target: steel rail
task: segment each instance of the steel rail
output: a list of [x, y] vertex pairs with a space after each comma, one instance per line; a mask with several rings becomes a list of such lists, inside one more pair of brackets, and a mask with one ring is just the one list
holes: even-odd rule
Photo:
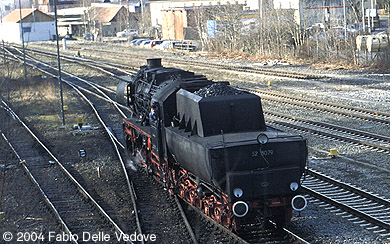
[[283, 232], [284, 231], [290, 235], [294, 238], [300, 243], [305, 244], [309, 244], [311, 243], [307, 241], [295, 234], [289, 230], [285, 228], [283, 228]]
[[358, 217], [366, 220], [380, 227], [385, 229], [390, 230], [390, 228], [389, 224], [371, 216], [366, 214], [363, 212], [357, 209], [350, 206], [344, 204], [336, 200], [331, 199], [327, 197], [327, 196], [316, 191], [312, 189], [302, 186], [302, 189], [308, 193], [316, 198], [335, 206], [338, 208], [350, 213]]
[[184, 221], [186, 227], [194, 244], [198, 244], [198, 242], [192, 229], [185, 214], [183, 209], [176, 195], [174, 195], [174, 198], [177, 205], [180, 211], [180, 213]]
[[[219, 224], [213, 219], [210, 217], [206, 215], [197, 208], [191, 204], [183, 200], [183, 201], [195, 211], [199, 213], [204, 219], [213, 224], [218, 226], [219, 229], [226, 234], [235, 241], [239, 242], [240, 243], [247, 244], [251, 243], [251, 242], [244, 239], [244, 237], [240, 236], [235, 233], [234, 233], [225, 227]], [[284, 233], [288, 235], [300, 243], [305, 244], [311, 244], [299, 236], [298, 236], [292, 232], [285, 228], [283, 228]], [[272, 238], [273, 237], [269, 237], [271, 240], [267, 240], [270, 242], [275, 243], [279, 243], [277, 240], [272, 240]], [[281, 243], [289, 243], [284, 241], [283, 241]], [[271, 222], [271, 224], [276, 225], [276, 224]]]
[[[279, 94], [267, 91], [260, 90], [258, 89], [248, 88], [244, 87], [246, 88], [241, 88], [239, 89], [244, 89], [254, 93], [260, 94], [264, 94], [270, 96], [283, 98], [293, 100], [321, 105], [336, 108], [340, 108], [348, 111], [352, 111], [367, 114], [373, 116], [381, 116], [390, 119], [390, 113], [362, 108], [358, 108], [345, 105], [327, 102], [322, 101], [318, 101], [309, 99], [290, 96], [282, 94]], [[362, 116], [361, 118], [366, 120], [370, 120], [382, 123], [386, 123], [386, 124], [390, 123], [390, 121], [381, 119], [377, 119], [368, 117], [364, 117]], [[330, 112], [335, 111], [333, 110], [326, 110]], [[354, 114], [353, 116], [359, 116]]]
[[[20, 156], [6, 136], [5, 136], [3, 132], [1, 132], [3, 138], [8, 145], [11, 149], [18, 159], [20, 164], [23, 168], [25, 172], [41, 194], [44, 200], [54, 214], [56, 218], [64, 228], [67, 233], [69, 236], [73, 236], [73, 235], [69, 228], [60, 215], [57, 209], [56, 208], [35, 178], [26, 165], [26, 163]], [[71, 241], [75, 244], [78, 244], [77, 239], [76, 241], [73, 237]]]
[[[382, 118], [376, 118], [365, 115], [355, 114], [350, 113], [352, 112], [345, 112], [338, 110], [328, 109], [330, 108], [319, 107], [315, 105], [305, 104], [298, 102], [282, 100], [279, 99], [266, 96], [261, 96], [262, 101], [266, 100], [277, 103], [288, 104], [290, 104], [299, 107], [312, 109], [313, 110], [322, 111], [334, 114], [340, 114], [349, 117], [361, 119], [367, 121], [377, 122], [378, 123], [390, 125], [390, 120], [380, 119]], [[322, 104], [319, 102], [315, 104]]]
[[[136, 203], [136, 199], [134, 189], [127, 172], [125, 164], [117, 146], [117, 144], [121, 146], [124, 150], [125, 147], [112, 133], [108, 128], [104, 121], [102, 119], [92, 102], [79, 90], [72, 84], [68, 81], [64, 80], [64, 82], [74, 89], [75, 89], [78, 94], [90, 105], [98, 119], [108, 134], [110, 139], [112, 142], [121, 164], [122, 169], [125, 175], [126, 180], [131, 198], [133, 206], [138, 230], [140, 235], [142, 235], [142, 230], [140, 220]], [[144, 240], [142, 239], [141, 243], [144, 243]], [[53, 74], [47, 73], [49, 74], [53, 76]]]
[[[103, 100], [107, 102], [113, 103], [122, 108], [123, 109], [128, 110], [126, 111], [132, 112], [132, 110], [130, 108], [123, 105], [115, 101], [110, 98], [109, 99], [98, 94], [87, 89], [76, 84], [72, 82], [68, 81], [68, 82], [76, 87], [82, 91], [83, 91], [94, 96], [98, 97], [98, 98]], [[50, 73], [44, 70], [34, 66], [33, 67], [37, 69], [43, 73], [50, 75], [51, 75]], [[116, 92], [108, 88], [105, 88], [109, 91], [113, 93], [115, 93]], [[95, 84], [99, 87], [96, 83], [92, 83]], [[121, 148], [123, 146], [122, 144]], [[14, 56], [9, 56], [12, 57]], [[27, 56], [29, 56], [28, 54]]]
[[[261, 94], [265, 94], [270, 96], [287, 98], [292, 100], [296, 100], [306, 102], [322, 105], [330, 107], [341, 108], [349, 111], [353, 111], [376, 116], [382, 116], [390, 118], [390, 114], [379, 111], [369, 110], [370, 109], [356, 108], [339, 104], [330, 103], [326, 102], [322, 102], [308, 99], [294, 97], [265, 91], [261, 91], [257, 89], [249, 88], [243, 88], [246, 90], [256, 93]], [[320, 108], [310, 105], [294, 102], [288, 102], [288, 103], [303, 107], [308, 107], [314, 109], [325, 111], [332, 113], [336, 113], [359, 118], [364, 120], [377, 122], [386, 124], [390, 124], [390, 120], [387, 120], [359, 115], [357, 114], [352, 114], [340, 111], [333, 110], [324, 108]], [[102, 65], [106, 65], [104, 63], [89, 59], [79, 59], [84, 60], [88, 62], [93, 62], [98, 63]], [[264, 99], [275, 101], [279, 101], [280, 100], [269, 98], [269, 97]], [[168, 60], [172, 60], [169, 57]], [[219, 66], [222, 64], [216, 64]], [[195, 62], [200, 62], [198, 61], [192, 61]], [[321, 74], [320, 77], [325, 78], [321, 76]], [[112, 68], [114, 67], [109, 67]], [[285, 102], [287, 101], [282, 101]]]
[[[101, 94], [103, 95], [106, 100], [113, 104], [113, 105], [121, 115], [122, 117], [126, 117], [122, 110], [117, 107], [121, 104], [119, 104], [110, 98], [103, 92], [97, 87], [95, 83], [85, 80], [67, 72], [63, 71], [63, 73], [67, 74], [70, 77], [81, 81], [89, 85]], [[46, 67], [56, 70], [56, 68], [52, 66], [42, 62], [29, 55], [28, 56], [36, 62]], [[57, 79], [57, 75], [52, 74], [49, 72], [45, 70], [31, 64], [33, 67], [41, 71], [42, 72], [47, 74]], [[125, 148], [123, 144], [114, 136], [110, 130], [106, 131], [123, 149]], [[73, 82], [66, 80], [63, 77], [62, 80], [64, 82], [73, 88], [77, 90], [77, 86]], [[125, 107], [121, 105], [121, 106], [127, 109], [129, 109]], [[105, 129], [107, 130], [106, 126]]]
[[[390, 152], [390, 146], [384, 146], [369, 142], [365, 141], [362, 141], [362, 138], [357, 139], [340, 135], [336, 135], [332, 133], [310, 128], [300, 125], [288, 123], [289, 122], [279, 121], [274, 119], [266, 118], [265, 120], [270, 123], [277, 124], [287, 127], [292, 128], [299, 130], [308, 132], [314, 134], [325, 136], [329, 138], [333, 138], [351, 143], [369, 147], [370, 148], [377, 149], [381, 150], [385, 152]], [[291, 120], [296, 121], [303, 123], [305, 122], [305, 120], [283, 114], [268, 111], [264, 111], [265, 114], [269, 114], [277, 117]], [[312, 125], [316, 126], [323, 125], [319, 128], [323, 128], [324, 123], [318, 122], [316, 125], [316, 122], [313, 122]], [[375, 134], [369, 134], [371, 138], [375, 138]], [[348, 130], [358, 133], [358, 131], [349, 129]], [[338, 132], [342, 131], [342, 129], [339, 129]], [[305, 123], [308, 124], [310, 123]], [[357, 135], [352, 135], [355, 136]]]
[[[346, 196], [344, 200], [340, 200], [350, 192], [354, 194], [353, 197], [358, 196], [362, 199], [366, 199], [366, 201], [371, 201], [374, 207], [379, 207], [379, 206], [383, 207], [382, 212], [390, 208], [390, 201], [378, 196], [374, 195], [345, 183], [338, 181], [313, 170], [306, 169], [306, 173], [317, 179], [330, 184], [330, 186], [324, 186], [322, 190], [315, 190], [316, 186], [312, 187], [308, 185], [303, 182], [302, 189], [311, 195], [320, 200], [328, 203], [336, 207], [354, 215], [378, 226], [390, 232], [390, 216], [386, 222], [368, 213], [371, 208], [365, 209], [356, 207], [346, 204], [348, 198]], [[337, 197], [332, 197], [327, 195], [331, 195], [334, 190], [330, 190], [332, 186], [336, 186], [340, 189], [344, 190], [343, 194], [339, 196], [340, 199], [336, 199]]]
[[374, 200], [374, 201], [384, 205], [390, 206], [390, 201], [384, 198], [377, 195], [371, 194], [347, 183], [345, 183], [329, 177], [319, 172], [312, 169], [307, 168], [305, 171], [306, 171], [306, 173], [324, 181], [330, 182], [332, 184], [343, 188], [351, 192], [355, 193], [368, 199], [370, 199]]
[[220, 230], [225, 233], [229, 236], [234, 240], [244, 244], [249, 244], [249, 242], [248, 242], [236, 234], [229, 230], [223, 226], [217, 223], [215, 220], [199, 211], [200, 210], [193, 205], [183, 200], [183, 202], [187, 204], [192, 209], [197, 212], [205, 219], [209, 222], [214, 224], [217, 225]]
[[[113, 65], [110, 66], [102, 62], [97, 61], [95, 60], [87, 59], [75, 56], [61, 55], [61, 59], [71, 62], [77, 63], [82, 65], [85, 66], [100, 70], [101, 72], [109, 74], [114, 77], [122, 81], [128, 81], [115, 74], [100, 67], [94, 66], [91, 64], [87, 64], [90, 63], [97, 64], [104, 67], [111, 69], [114, 69], [118, 71], [131, 76], [134, 75], [134, 72], [130, 72], [120, 68], [116, 67]], [[55, 54], [50, 52], [36, 49], [28, 48], [27, 50], [41, 54], [49, 56], [55, 56]], [[19, 52], [20, 52], [17, 45], [9, 45], [12, 47]], [[105, 86], [100, 88], [105, 89]]]
[[[111, 93], [115, 93], [117, 92], [113, 90], [108, 88], [95, 83], [94, 84], [95, 86], [101, 89]], [[69, 58], [65, 58], [61, 56], [61, 59], [71, 62], [80, 63]], [[61, 72], [70, 76], [74, 76], [70, 74], [69, 73], [62, 70], [61, 71]], [[54, 56], [54, 54], [53, 54], [42, 52], [44, 54], [48, 56]], [[20, 53], [22, 51], [15, 47], [13, 47], [14, 50]], [[31, 56], [32, 55], [26, 55], [28, 56], [32, 59], [38, 60], [38, 59]], [[32, 50], [32, 49], [30, 50], [36, 52], [41, 53], [40, 51]], [[95, 67], [95, 69], [98, 69], [98, 67]], [[122, 78], [121, 80], [123, 80]]]
[[204, 67], [204, 66], [213, 67], [217, 67], [222, 68], [226, 70], [229, 70], [243, 72], [249, 72], [266, 75], [271, 76], [277, 76], [293, 78], [302, 79], [320, 79], [329, 78], [323, 75], [311, 74], [310, 74], [298, 72], [281, 70], [272, 69], [255, 67], [244, 66], [238, 65], [220, 64], [208, 62], [198, 61], [193, 60], [189, 61], [177, 60], [170, 58], [166, 58], [167, 61], [172, 63], [176, 63], [183, 64], [183, 62], [189, 64], [189, 63]]
[[[226, 70], [229, 70], [243, 72], [249, 72], [266, 75], [273, 76], [287, 77], [291, 78], [304, 79], [323, 79], [328, 77], [324, 75], [315, 74], [311, 73], [311, 74], [299, 72], [271, 69], [265, 68], [244, 66], [224, 64], [219, 64], [208, 62], [198, 61], [194, 60], [188, 61], [180, 59], [170, 58], [165, 58], [163, 59], [169, 63], [174, 63], [179, 65], [183, 65], [183, 63], [203, 67], [207, 66], [210, 67], [215, 67], [222, 68]], [[88, 48], [84, 50], [91, 50], [95, 52], [99, 52], [110, 53], [118, 56], [118, 52], [112, 51], [94, 49], [94, 50]], [[146, 55], [132, 54], [131, 55], [132, 58], [144, 59], [148, 57]], [[129, 55], [131, 54], [121, 53], [121, 55]]]
[[[76, 91], [92, 108], [94, 111], [98, 119], [101, 123], [105, 129], [109, 136], [115, 148], [115, 150], [121, 163], [122, 169], [124, 172], [126, 178], [127, 184], [129, 188], [129, 192], [134, 203], [135, 196], [134, 198], [134, 192], [133, 192], [123, 159], [120, 154], [119, 150], [117, 146], [117, 143], [121, 145], [124, 149], [124, 147], [112, 133], [101, 118], [98, 112], [91, 101], [79, 90], [72, 84], [64, 79], [62, 79], [62, 80]], [[113, 223], [115, 228], [123, 235], [125, 234], [123, 232], [115, 223], [93, 199], [94, 204], [95, 202], [99, 209], [99, 210], [103, 211], [103, 215], [104, 215]], [[143, 235], [142, 234], [141, 226], [139, 222], [138, 212], [135, 210], [137, 210], [136, 205], [134, 205], [138, 228], [139, 228], [139, 234]], [[39, 68], [37, 68], [41, 71], [53, 77], [56, 77], [57, 75], [51, 73]], [[67, 172], [67, 174], [71, 176], [69, 172], [61, 165], [57, 159], [53, 159], [60, 164], [61, 168]], [[84, 191], [92, 200], [92, 198], [84, 189], [83, 193]], [[8, 106], [5, 107], [9, 108]], [[54, 156], [51, 155], [53, 158]], [[73, 177], [72, 178], [75, 180]]]
[[[187, 222], [185, 221], [187, 228], [189, 231], [192, 239], [194, 243], [197, 243], [196, 239], [188, 222], [187, 220]], [[309, 243], [307, 242], [295, 235], [291, 232], [285, 229], [285, 231], [289, 233], [290, 235], [299, 240], [299, 238], [302, 243]], [[184, 220], [186, 220], [185, 215], [183, 217]], [[177, 201], [178, 201], [176, 197], [175, 199]], [[183, 215], [182, 211], [181, 209], [181, 212]], [[103, 97], [98, 96], [101, 98]], [[178, 206], [180, 206], [179, 204]], [[245, 244], [245, 241], [244, 242]]]
[[[186, 225], [187, 229], [190, 234], [191, 237], [194, 243], [198, 243], [197, 242], [192, 230], [189, 225]], [[132, 197], [133, 206], [135, 206], [135, 208], [134, 212], [137, 213], [138, 213], [138, 208], [137, 210], [136, 205], [137, 207], [135, 199], [137, 197]], [[134, 188], [133, 187], [132, 182], [130, 188], [132, 192], [131, 196], [135, 196]], [[183, 219], [185, 223], [188, 223], [188, 221], [185, 216], [186, 215], [182, 215]], [[138, 214], [136, 214], [137, 224], [140, 223], [138, 216]], [[142, 235], [142, 233], [141, 228], [139, 224], [139, 229]], [[42, 71], [46, 73], [48, 72]], [[98, 97], [100, 97], [99, 95]]]
[[345, 133], [358, 136], [369, 138], [387, 143], [390, 143], [390, 137], [382, 135], [372, 133], [360, 130], [354, 129], [328, 123], [301, 118], [293, 116], [286, 115], [281, 113], [266, 111], [266, 113], [272, 115], [276, 117], [286, 118], [290, 120], [298, 121], [304, 123], [317, 126], [319, 127], [331, 129]]
[[[60, 168], [77, 187], [86, 198], [93, 203], [93, 204], [99, 211], [111, 224], [117, 231], [123, 235], [124, 235], [124, 233], [121, 229], [111, 218], [104, 210], [92, 197], [70, 173], [55, 156], [31, 130], [20, 118], [9, 106], [5, 101], [1, 99], [1, 101], [5, 107], [7, 107], [11, 112], [12, 116], [16, 118], [28, 132], [34, 139], [39, 144], [57, 164]], [[131, 240], [130, 243], [132, 243]]]

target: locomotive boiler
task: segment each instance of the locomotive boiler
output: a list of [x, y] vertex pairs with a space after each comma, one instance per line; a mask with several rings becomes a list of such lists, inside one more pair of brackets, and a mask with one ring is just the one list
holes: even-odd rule
[[124, 136], [127, 150], [153, 175], [160, 181], [171, 194], [176, 194], [202, 211], [207, 215], [226, 227], [239, 232], [243, 227], [256, 222], [259, 216], [267, 220], [273, 220], [280, 227], [291, 220], [293, 209], [300, 211], [306, 207], [306, 199], [299, 194], [307, 157], [307, 141], [300, 136], [295, 136], [265, 125], [260, 97], [248, 92], [233, 88], [226, 82], [214, 82], [201, 75], [197, 75], [192, 72], [174, 68], [166, 68], [161, 65], [161, 59], [147, 59], [147, 65], [141, 67], [136, 76], [130, 82], [119, 84], [117, 91], [117, 100], [131, 108], [133, 116], [123, 120]]

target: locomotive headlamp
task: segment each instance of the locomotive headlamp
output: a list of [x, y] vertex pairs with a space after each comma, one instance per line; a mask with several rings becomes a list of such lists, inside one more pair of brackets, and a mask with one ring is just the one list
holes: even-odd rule
[[297, 190], [299, 186], [297, 182], [293, 182], [290, 184], [290, 188], [292, 191], [296, 191]]
[[301, 211], [306, 208], [307, 204], [307, 201], [305, 197], [301, 195], [298, 195], [294, 197], [291, 202], [292, 206], [293, 209], [297, 211]]
[[258, 143], [263, 145], [267, 143], [268, 143], [269, 139], [267, 135], [262, 133], [257, 136], [257, 141]]
[[249, 209], [248, 204], [242, 201], [237, 201], [237, 202], [233, 204], [233, 212], [235, 216], [239, 217], [243, 217], [247, 214]]
[[243, 190], [240, 188], [235, 188], [233, 191], [234, 196], [238, 198], [240, 198], [243, 194]]

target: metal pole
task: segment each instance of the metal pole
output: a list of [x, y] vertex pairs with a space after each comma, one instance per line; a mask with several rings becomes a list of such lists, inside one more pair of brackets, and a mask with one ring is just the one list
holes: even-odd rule
[[24, 75], [25, 83], [27, 83], [27, 79], [26, 66], [26, 58], [25, 51], [24, 38], [23, 23], [22, 19], [22, 15], [21, 0], [19, 0], [20, 19], [20, 25], [22, 37], [22, 45], [23, 55], [24, 71]]
[[58, 0], [54, 0], [54, 5], [55, 19], [56, 39], [57, 51], [58, 69], [58, 76], [60, 91], [61, 109], [62, 119], [62, 123], [64, 127], [65, 125], [64, 109], [63, 102], [63, 92], [62, 87], [61, 68], [60, 62], [59, 43], [58, 29], [57, 22], [57, 8], [56, 1]]
[[365, 32], [365, 13], [364, 4], [364, 0], [362, 0], [362, 18], [363, 28], [363, 32]]
[[144, 25], [145, 27], [144, 22], [144, 4], [143, 0], [141, 0], [141, 22], [142, 30], [140, 31], [144, 32]]
[[346, 42], [347, 40], [347, 22], [346, 13], [346, 9], [345, 0], [343, 0], [343, 6], [344, 22], [344, 38]]
[[373, 4], [373, 0], [371, 0], [371, 8], [370, 12], [371, 20], [371, 32], [374, 31], [375, 27], [374, 29], [374, 17], [372, 11], [373, 7], [374, 8]]
[[[377, 0], [375, 0], [374, 6], [375, 12], [373, 19], [374, 21], [374, 17], [377, 17], [378, 15], [378, 24], [380, 24], [379, 21], [379, 17], [377, 11]], [[375, 30], [375, 25], [373, 24], [374, 32]]]
[[130, 13], [129, 4], [129, 0], [125, 1], [127, 2], [127, 12], [128, 10], [127, 15], [127, 29], [130, 30]]
[[5, 67], [6, 61], [5, 46], [5, 44], [4, 40], [2, 40], [3, 52], [4, 63], [4, 67]]
[[[7, 86], [7, 101], [10, 101], [10, 94], [9, 90], [10, 86], [9, 71], [9, 67], [7, 63], [7, 60], [5, 48], [5, 44], [4, 40], [2, 40], [3, 47], [4, 65], [3, 63], [4, 67], [4, 70], [3, 68], [4, 72], [5, 82]], [[7, 68], [7, 75], [5, 69], [5, 68]]]
[[264, 28], [263, 21], [263, 0], [259, 0], [259, 10], [260, 26], [260, 46], [261, 54], [264, 54], [264, 49], [263, 32], [263, 26]]

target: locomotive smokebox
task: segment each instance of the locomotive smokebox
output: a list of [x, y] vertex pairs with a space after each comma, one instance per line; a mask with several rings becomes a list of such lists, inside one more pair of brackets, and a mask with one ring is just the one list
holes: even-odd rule
[[148, 69], [150, 69], [162, 67], [161, 62], [161, 58], [150, 58], [152, 59], [147, 59], [147, 63]]

